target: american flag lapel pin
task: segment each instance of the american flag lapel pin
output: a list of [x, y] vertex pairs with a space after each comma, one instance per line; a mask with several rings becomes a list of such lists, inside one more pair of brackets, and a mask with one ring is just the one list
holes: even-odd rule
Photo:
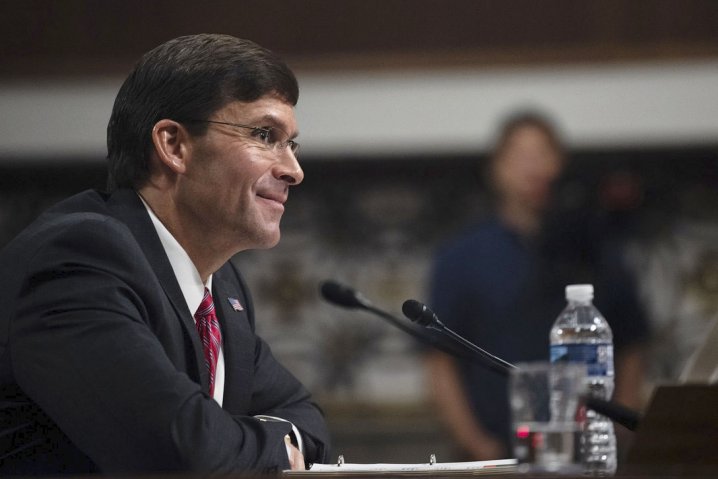
[[243, 311], [244, 309], [238, 299], [230, 297], [227, 297], [228, 301], [232, 307], [235, 311]]

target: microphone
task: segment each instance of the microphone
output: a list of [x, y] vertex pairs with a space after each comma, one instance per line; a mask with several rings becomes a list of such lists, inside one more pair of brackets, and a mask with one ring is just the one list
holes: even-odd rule
[[472, 354], [466, 354], [464, 350], [460, 350], [452, 344], [445, 344], [439, 341], [439, 338], [426, 334], [423, 330], [416, 328], [410, 323], [408, 323], [373, 305], [363, 294], [348, 286], [333, 280], [326, 280], [320, 283], [320, 292], [322, 297], [328, 302], [337, 306], [352, 309], [362, 309], [371, 313], [385, 320], [397, 328], [408, 334], [417, 340], [423, 343], [434, 347], [446, 353], [469, 361], [476, 362], [476, 356]]
[[443, 324], [429, 307], [418, 301], [411, 299], [404, 302], [402, 306], [402, 311], [408, 319], [427, 328], [435, 330], [440, 332], [463, 346], [467, 349], [476, 354], [490, 367], [495, 370], [504, 374], [509, 374], [512, 369], [517, 369], [516, 366], [489, 353], [452, 330]]
[[445, 328], [445, 326], [440, 321], [435, 313], [426, 305], [415, 300], [410, 299], [404, 302], [402, 306], [402, 311], [404, 315], [412, 321], [422, 326], [438, 330]]
[[360, 308], [367, 309], [371, 306], [368, 300], [359, 292], [347, 286], [332, 280], [326, 280], [320, 284], [320, 290], [321, 294], [325, 300], [336, 305], [348, 308]]
[[[402, 310], [405, 316], [416, 323], [428, 328], [442, 332], [486, 360], [492, 368], [506, 374], [517, 367], [487, 352], [456, 333], [442, 323], [434, 312], [427, 305], [411, 299], [404, 302]], [[616, 403], [587, 395], [584, 399], [586, 407], [593, 410], [597, 413], [605, 416], [630, 430], [635, 431], [640, 421], [640, 413]]]

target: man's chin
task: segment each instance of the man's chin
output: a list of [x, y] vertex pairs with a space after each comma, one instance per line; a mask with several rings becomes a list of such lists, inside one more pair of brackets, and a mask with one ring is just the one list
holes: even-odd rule
[[275, 231], [267, 232], [260, 237], [256, 239], [254, 249], [268, 249], [272, 248], [278, 244], [281, 236], [280, 232], [278, 229]]
[[244, 249], [268, 249], [277, 245], [280, 239], [280, 222], [275, 217], [268, 220], [263, 218], [259, 218], [253, 222], [247, 222], [240, 224], [235, 232], [237, 238], [240, 239], [244, 246]]

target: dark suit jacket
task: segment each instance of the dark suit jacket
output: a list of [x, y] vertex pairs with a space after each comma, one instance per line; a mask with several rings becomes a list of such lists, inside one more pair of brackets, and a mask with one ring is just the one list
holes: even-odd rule
[[[213, 295], [223, 333], [226, 374], [223, 408], [208, 396], [208, 379], [199, 336], [172, 269], [147, 212], [134, 191], [121, 190], [109, 196], [90, 191], [73, 196], [45, 213], [1, 252], [0, 263], [0, 473], [49, 474], [102, 471], [108, 473], [167, 471], [264, 471], [289, 468], [283, 437], [291, 430], [287, 423], [258, 422], [252, 415], [265, 414], [288, 419], [302, 431], [308, 462], [324, 462], [329, 438], [321, 414], [301, 384], [273, 358], [267, 345], [255, 335], [252, 302], [237, 269], [229, 262], [213, 275]], [[227, 299], [238, 298], [245, 311], [235, 311]]]

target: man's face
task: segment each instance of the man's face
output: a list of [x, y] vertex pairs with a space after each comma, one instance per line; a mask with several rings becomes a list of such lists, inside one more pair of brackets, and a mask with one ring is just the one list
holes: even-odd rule
[[544, 211], [550, 199], [552, 186], [562, 170], [563, 162], [559, 154], [541, 129], [533, 126], [524, 126], [519, 128], [511, 135], [499, 157], [494, 160], [494, 177], [500, 195], [504, 201], [509, 201], [535, 211]]
[[[293, 152], [288, 147], [271, 150], [261, 141], [261, 131], [209, 122], [206, 134], [192, 138], [188, 144], [191, 160], [177, 185], [177, 207], [195, 227], [199, 227], [217, 246], [238, 251], [253, 248], [268, 248], [276, 245], [280, 237], [280, 223], [288, 193], [289, 186], [299, 184], [303, 178], [303, 172]], [[297, 136], [297, 127], [293, 107], [276, 96], [267, 95], [254, 102], [231, 102], [210, 116], [208, 120], [283, 130], [279, 136], [284, 140]]]

